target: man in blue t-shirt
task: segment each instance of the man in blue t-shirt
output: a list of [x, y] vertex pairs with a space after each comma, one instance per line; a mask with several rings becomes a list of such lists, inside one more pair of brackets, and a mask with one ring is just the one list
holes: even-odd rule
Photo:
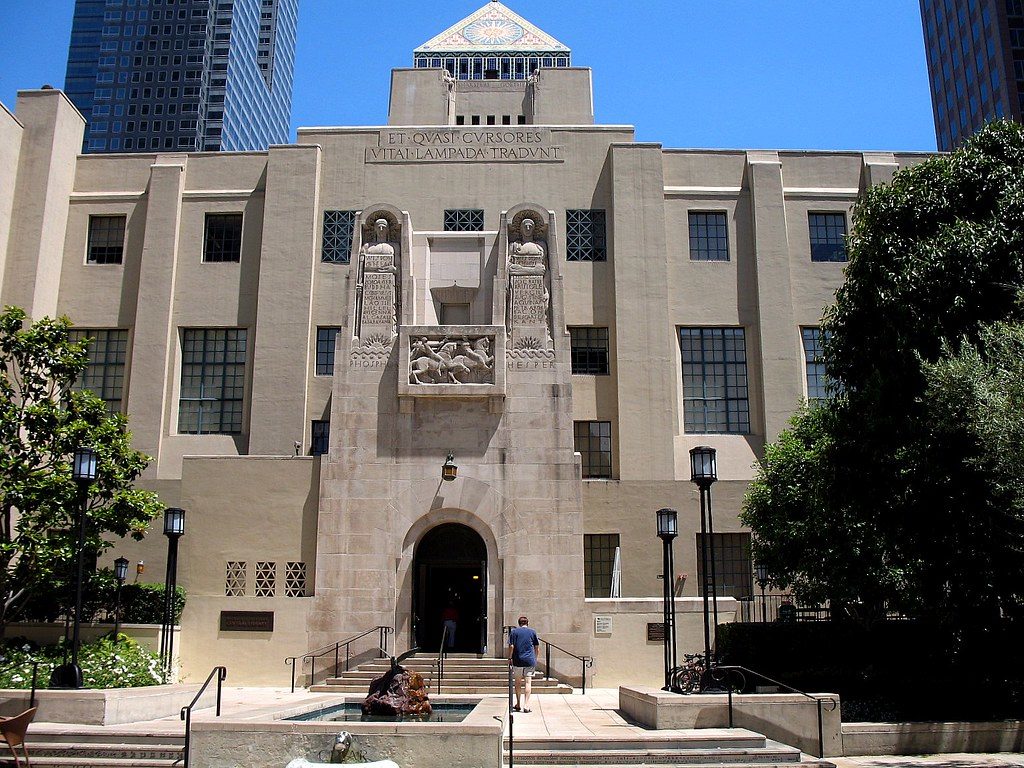
[[[537, 654], [539, 647], [539, 640], [535, 631], [528, 626], [528, 618], [521, 615], [518, 619], [518, 627], [511, 630], [509, 634], [508, 647], [508, 657], [510, 665], [513, 669], [515, 681], [515, 696], [516, 700], [514, 711], [530, 712], [531, 682], [536, 670]], [[525, 679], [525, 695], [522, 699], [522, 707], [520, 706], [522, 682]]]

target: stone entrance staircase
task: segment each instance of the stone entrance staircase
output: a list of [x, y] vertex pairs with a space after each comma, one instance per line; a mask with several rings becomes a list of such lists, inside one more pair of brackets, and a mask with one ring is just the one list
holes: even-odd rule
[[[441, 694], [508, 694], [508, 662], [503, 659], [487, 658], [472, 654], [449, 654], [446, 659]], [[386, 659], [377, 659], [362, 664], [355, 668], [336, 677], [329, 677], [323, 683], [314, 685], [308, 689], [312, 692], [357, 693], [366, 694], [372, 680], [386, 672], [391, 662]], [[417, 654], [403, 661], [402, 666], [409, 670], [419, 672], [427, 683], [431, 694], [437, 694], [437, 654]], [[572, 688], [553, 679], [542, 678], [539, 674], [533, 679], [532, 694], [572, 694]]]
[[[91, 733], [75, 728], [51, 726], [47, 724], [32, 724], [28, 732], [28, 749], [32, 767], [58, 766], [62, 768], [170, 768], [182, 765], [184, 736], [112, 729]], [[0, 755], [0, 766], [14, 766], [14, 761], [4, 746], [5, 754]]]
[[[796, 749], [768, 739], [762, 735], [743, 729], [702, 729], [668, 735], [654, 731], [645, 737], [608, 740], [595, 739], [523, 738], [514, 740], [514, 764], [534, 768], [564, 768], [568, 766], [584, 766], [592, 768], [628, 765], [659, 766], [699, 766], [706, 768], [836, 768], [831, 761], [805, 757]], [[509, 742], [506, 736], [504, 764], [509, 765]]]

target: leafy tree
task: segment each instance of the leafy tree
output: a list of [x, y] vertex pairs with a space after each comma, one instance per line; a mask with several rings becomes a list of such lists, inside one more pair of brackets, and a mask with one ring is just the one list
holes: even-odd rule
[[98, 454], [99, 477], [86, 490], [86, 552], [98, 553], [110, 546], [107, 536], [142, 538], [151, 520], [163, 509], [154, 493], [135, 489], [133, 484], [146, 467], [150, 458], [131, 448], [126, 416], [108, 414], [104, 402], [90, 392], [72, 392], [74, 383], [87, 364], [86, 345], [69, 341], [70, 322], [65, 318], [28, 322], [22, 309], [7, 307], [0, 316], [0, 633], [32, 594], [51, 589], [54, 583], [66, 583], [77, 553], [77, 521], [83, 498], [71, 474], [71, 457], [78, 446], [91, 446]]
[[[1021, 508], [1010, 504], [1024, 470], [1018, 450], [992, 454], [1024, 424], [1024, 401], [998, 388], [1008, 383], [994, 374], [972, 381], [987, 366], [1002, 366], [999, 356], [1021, 351], [1005, 335], [1024, 315], [1018, 296], [1024, 285], [1024, 127], [1004, 121], [985, 129], [960, 150], [897, 173], [892, 183], [868, 190], [855, 208], [846, 279], [825, 319], [825, 365], [837, 385], [837, 397], [818, 408], [801, 411], [767, 453], [746, 500], [743, 519], [753, 529], [755, 556], [768, 564], [777, 584], [811, 600], [863, 602], [870, 617], [884, 608], [930, 614], [950, 624], [992, 625], [1001, 613], [1019, 609], [1024, 578], [1020, 566], [1008, 567], [1009, 555], [1024, 548]], [[989, 328], [994, 322], [1007, 322], [998, 333]]]

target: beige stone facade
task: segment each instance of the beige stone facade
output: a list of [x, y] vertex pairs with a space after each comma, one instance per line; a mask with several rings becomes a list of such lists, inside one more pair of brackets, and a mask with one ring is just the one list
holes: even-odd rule
[[[235, 683], [284, 684], [289, 674], [280, 660], [378, 625], [393, 627], [396, 649], [439, 641], [441, 610], [458, 600], [463, 649], [500, 654], [503, 627], [525, 612], [543, 637], [578, 654], [593, 652], [594, 625], [585, 599], [585, 542], [598, 533], [619, 536], [622, 598], [660, 595], [660, 544], [654, 534], [654, 510], [671, 505], [681, 513], [676, 552], [682, 595], [697, 596], [698, 497], [689, 480], [688, 449], [705, 443], [718, 449], [719, 482], [714, 488], [716, 533], [742, 533], [737, 514], [754, 463], [808, 391], [801, 329], [816, 327], [842, 278], [842, 263], [812, 261], [808, 214], [835, 213], [845, 220], [859, 193], [921, 156], [894, 153], [678, 150], [635, 141], [632, 126], [594, 125], [589, 69], [543, 69], [527, 80], [454, 80], [441, 69], [395, 69], [387, 127], [300, 128], [296, 144], [253, 153], [79, 155], [84, 122], [59, 90], [22, 91], [14, 115], [0, 110], [0, 301], [24, 307], [33, 317], [65, 313], [82, 329], [127, 331], [122, 408], [129, 414], [136, 447], [154, 457], [143, 482], [189, 512], [178, 580], [189, 592], [180, 645], [184, 674], [194, 681], [216, 663], [228, 663]], [[748, 425], [722, 434], [687, 430], [680, 329], [742, 329]], [[183, 430], [186, 408], [220, 407], [216, 390], [200, 405], [183, 388], [191, 330], [244, 330], [233, 429]], [[573, 374], [570, 328], [607, 329], [607, 374]], [[691, 214], [711, 212], [727, 226], [727, 260], [696, 260]], [[116, 264], [90, 258], [90, 218], [124, 215], [123, 254]], [[242, 214], [238, 259], [208, 260], [210, 214]], [[147, 580], [162, 580], [166, 542], [155, 532], [110, 554], [145, 560]], [[273, 632], [221, 631], [220, 613], [272, 610]], [[325, 261], [325, 212], [351, 212], [345, 253]], [[583, 457], [574, 431], [583, 422], [607, 422], [611, 451]], [[482, 228], [445, 230], [446, 211], [482, 211]], [[329, 451], [312, 457], [314, 422], [329, 422]], [[611, 458], [609, 477], [583, 477], [590, 463]], [[459, 479], [443, 483], [440, 468], [451, 451]], [[338, 328], [335, 347], [318, 346], [318, 329]], [[441, 526], [452, 542], [425, 542]], [[603, 683], [628, 682], [628, 669]], [[580, 211], [593, 225], [581, 237]]]

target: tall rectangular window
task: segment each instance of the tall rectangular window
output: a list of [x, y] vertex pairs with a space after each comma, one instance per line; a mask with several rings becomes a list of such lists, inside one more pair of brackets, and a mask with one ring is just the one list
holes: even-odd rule
[[240, 262], [243, 215], [239, 213], [221, 214], [206, 213], [203, 262]]
[[484, 227], [484, 211], [479, 209], [446, 209], [444, 212], [444, 231], [483, 231]]
[[822, 357], [822, 336], [821, 329], [816, 327], [806, 327], [801, 329], [805, 361], [807, 393], [807, 398], [810, 403], [820, 402], [830, 398], [829, 386]]
[[612, 470], [611, 423], [606, 421], [575, 421], [574, 426], [574, 445], [575, 451], [580, 453], [582, 458], [582, 477], [587, 478], [612, 478]]
[[749, 404], [744, 330], [740, 328], [697, 328], [679, 328], [684, 395], [684, 431], [688, 433], [731, 433], [744, 434], [749, 432]]
[[585, 597], [592, 598], [610, 598], [615, 552], [619, 548], [620, 534], [584, 534], [584, 559]]
[[183, 345], [178, 432], [185, 434], [241, 434], [245, 378], [247, 329], [184, 329], [183, 334]]
[[334, 369], [336, 337], [341, 328], [337, 327], [317, 327], [316, 366], [315, 374], [319, 376], [333, 376]]
[[[709, 538], [709, 542], [713, 547], [713, 562], [710, 548], [708, 553], [709, 561], [714, 563], [715, 593], [719, 596], [728, 596], [740, 599], [750, 599], [753, 595], [752, 561], [750, 548], [752, 536], [748, 533], [716, 533]], [[702, 547], [702, 534], [696, 533], [696, 552], [698, 583], [698, 594], [703, 596], [704, 590]]]
[[329, 449], [330, 423], [328, 420], [312, 420], [311, 441], [311, 455], [316, 456], [326, 455]]
[[590, 375], [609, 375], [609, 329], [604, 327], [569, 327], [571, 345], [571, 374]]
[[356, 211], [348, 210], [324, 210], [321, 262], [350, 264], [353, 235], [356, 219]]
[[689, 212], [689, 241], [690, 259], [700, 261], [729, 261], [728, 232], [726, 216], [726, 212]]
[[606, 239], [606, 219], [604, 210], [566, 210], [567, 241], [566, 256], [567, 261], [605, 261], [607, 256]]
[[811, 260], [815, 262], [847, 262], [845, 235], [846, 237], [846, 215], [841, 212], [834, 213], [828, 212], [810, 212], [809, 217], [809, 235], [811, 250]]
[[73, 386], [76, 391], [89, 390], [106, 403], [108, 412], [116, 413], [122, 410], [124, 380], [128, 338], [128, 331], [123, 329], [71, 329], [69, 333], [69, 340], [78, 343], [88, 341], [87, 355], [88, 359], [87, 366]]
[[102, 216], [89, 216], [87, 255], [87, 264], [121, 264], [123, 259], [126, 219], [126, 215], [106, 215]]

